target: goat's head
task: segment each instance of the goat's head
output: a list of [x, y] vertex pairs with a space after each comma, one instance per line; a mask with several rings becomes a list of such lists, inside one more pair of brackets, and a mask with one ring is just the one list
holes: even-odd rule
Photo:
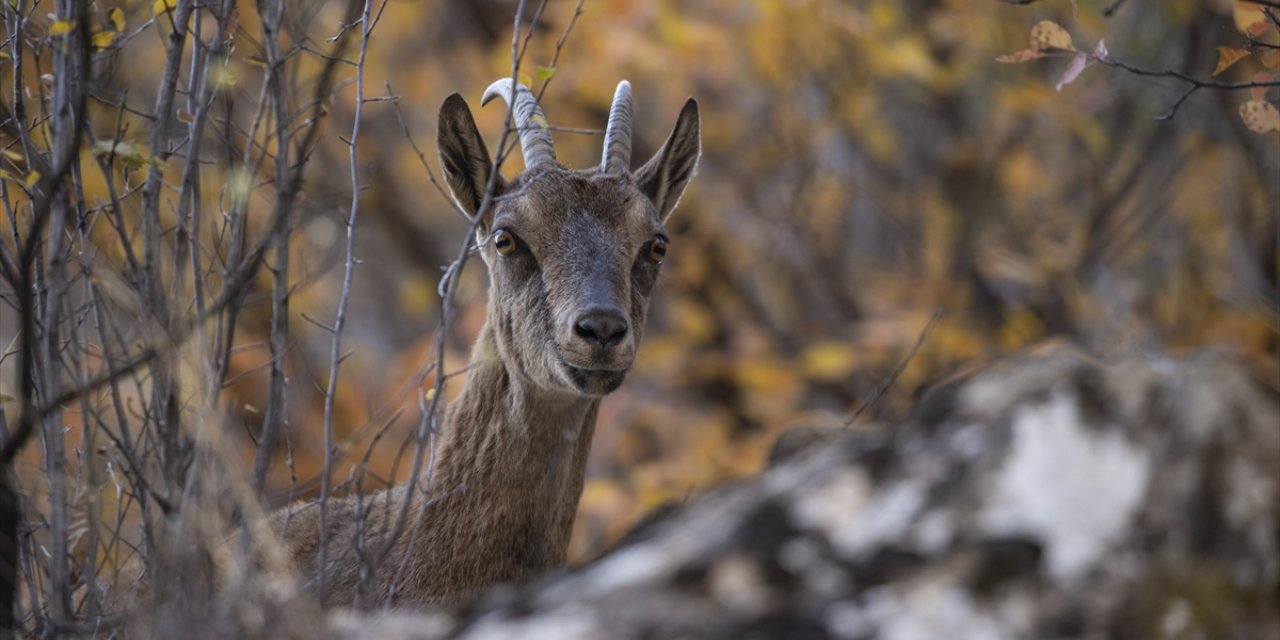
[[[491, 275], [489, 318], [501, 356], [515, 372], [540, 387], [595, 397], [616, 390], [631, 366], [642, 333], [649, 297], [669, 242], [662, 227], [692, 177], [700, 152], [699, 115], [696, 101], [688, 99], [667, 141], [643, 167], [631, 172], [631, 89], [626, 80], [619, 84], [610, 113], [601, 166], [575, 171], [558, 164], [547, 122], [529, 89], [504, 78], [488, 87], [481, 104], [500, 96], [514, 105], [513, 113], [527, 169], [510, 181], [493, 174], [489, 153], [464, 100], [455, 93], [444, 101], [439, 117], [439, 147], [446, 178], [455, 199], [470, 217], [483, 216], [476, 224], [478, 246]], [[491, 203], [484, 204], [486, 190], [492, 180]]]

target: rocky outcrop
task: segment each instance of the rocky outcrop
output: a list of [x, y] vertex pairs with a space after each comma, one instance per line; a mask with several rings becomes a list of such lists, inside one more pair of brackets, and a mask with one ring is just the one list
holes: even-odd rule
[[1280, 402], [1276, 389], [1280, 371], [1253, 376], [1234, 357], [1208, 351], [1179, 358], [1130, 357], [1101, 361], [1060, 345], [1010, 358], [942, 385], [924, 398], [910, 421], [882, 430], [803, 437], [807, 448], [752, 480], [696, 500], [598, 560], [526, 587], [496, 594], [465, 616], [395, 614], [377, 619], [338, 613], [332, 621], [336, 634], [400, 637], [696, 638], [1276, 638], [1280, 636]]

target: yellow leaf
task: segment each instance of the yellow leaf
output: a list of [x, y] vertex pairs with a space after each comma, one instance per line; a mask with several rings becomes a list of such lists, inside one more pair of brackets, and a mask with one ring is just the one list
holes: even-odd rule
[[732, 370], [733, 379], [740, 385], [756, 393], [771, 394], [787, 394], [798, 388], [800, 382], [796, 374], [788, 367], [786, 362], [767, 357], [750, 357], [737, 361]]
[[1031, 49], [1038, 51], [1057, 50], [1075, 51], [1070, 34], [1059, 25], [1051, 21], [1042, 21], [1033, 26], [1030, 33], [1030, 41]]
[[1044, 334], [1044, 326], [1035, 313], [1023, 308], [1018, 308], [1007, 314], [1004, 324], [998, 329], [997, 336], [1002, 346], [1007, 349], [1014, 349], [1029, 343]]
[[111, 9], [108, 13], [108, 18], [117, 31], [123, 31], [125, 27], [125, 18], [124, 13], [119, 7]]
[[848, 345], [838, 342], [821, 342], [811, 346], [802, 353], [801, 364], [807, 378], [828, 381], [835, 381], [844, 378], [854, 371], [857, 365], [856, 355]]
[[115, 31], [102, 31], [92, 35], [91, 40], [92, 46], [98, 49], [104, 49], [110, 47], [114, 42], [119, 33]]
[[1268, 20], [1262, 10], [1262, 6], [1251, 2], [1237, 0], [1233, 4], [1233, 19], [1238, 30], [1242, 32], [1248, 32], [1251, 26], [1260, 23], [1264, 23]]
[[68, 33], [75, 28], [75, 22], [71, 20], [55, 20], [50, 26], [47, 32], [47, 35], [52, 36], [60, 35]]
[[100, 140], [94, 146], [93, 150], [96, 156], [113, 156], [132, 168], [139, 168], [145, 165], [151, 160], [144, 151], [130, 142], [118, 140]]
[[1020, 63], [1044, 57], [1043, 52], [1033, 49], [1026, 49], [1014, 53], [1000, 56], [996, 58], [996, 62], [1007, 63]]
[[1218, 46], [1218, 62], [1214, 70], [1211, 75], [1215, 77], [1240, 60], [1250, 55], [1250, 51], [1224, 46]]
[[177, 7], [177, 0], [155, 0], [153, 3], [153, 11], [156, 16], [170, 11]]
[[685, 298], [677, 298], [670, 311], [673, 328], [673, 333], [683, 336], [690, 344], [697, 344], [710, 340], [718, 330], [717, 322], [714, 316], [703, 306]]
[[1239, 111], [1241, 119], [1249, 129], [1257, 133], [1264, 134], [1273, 131], [1280, 131], [1280, 111], [1273, 105], [1267, 102], [1256, 100], [1250, 100], [1241, 105]]
[[4, 156], [15, 163], [23, 161], [25, 157], [22, 152], [14, 148], [7, 148], [2, 151]]
[[25, 184], [30, 187], [34, 187], [39, 180], [42, 175], [37, 171], [33, 170], [27, 174], [24, 178]]
[[214, 64], [209, 68], [209, 79], [215, 89], [219, 91], [225, 91], [236, 86], [237, 80], [227, 61], [224, 58], [222, 61]]
[[231, 171], [230, 176], [226, 178], [225, 187], [232, 201], [233, 205], [237, 208], [246, 203], [251, 193], [253, 186], [253, 175], [249, 168], [241, 165]]

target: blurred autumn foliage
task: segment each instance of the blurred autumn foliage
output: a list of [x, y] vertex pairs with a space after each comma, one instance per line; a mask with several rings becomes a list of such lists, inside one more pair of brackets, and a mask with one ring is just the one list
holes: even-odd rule
[[[684, 98], [695, 95], [703, 106], [703, 153], [699, 174], [668, 226], [672, 240], [635, 370], [603, 407], [570, 557], [590, 558], [655, 507], [759, 470], [777, 433], [796, 424], [842, 424], [909, 352], [936, 309], [942, 314], [894, 384], [861, 417], [870, 420], [904, 411], [920, 386], [960, 367], [1054, 336], [1067, 336], [1102, 352], [1144, 352], [1216, 344], [1246, 352], [1276, 380], [1280, 365], [1280, 133], [1251, 133], [1238, 115], [1242, 102], [1277, 103], [1276, 87], [1255, 93], [1203, 89], [1184, 101], [1172, 120], [1160, 121], [1187, 88], [1178, 78], [1138, 76], [1117, 68], [1089, 70], [1055, 91], [1065, 64], [1002, 65], [995, 58], [1027, 47], [1031, 26], [1049, 20], [1088, 44], [1105, 40], [1111, 59], [1210, 79], [1222, 47], [1246, 50], [1232, 1], [1129, 2], [1104, 17], [1113, 0], [1044, 0], [1023, 6], [958, 0], [588, 0], [554, 68], [550, 58], [578, 3], [554, 0], [543, 11], [522, 72], [533, 86], [549, 85], [541, 103], [552, 126], [602, 130], [615, 83], [626, 77], [636, 89], [636, 155], [647, 157], [660, 144]], [[366, 104], [356, 154], [365, 187], [355, 238], [356, 266], [333, 420], [341, 481], [367, 463], [370, 479], [402, 480], [409, 470], [401, 455], [413, 430], [439, 317], [438, 281], [463, 239], [466, 223], [430, 183], [422, 160], [434, 166], [435, 109], [455, 90], [475, 105], [488, 82], [509, 73], [513, 1], [428, 0], [389, 3], [368, 48], [367, 95], [395, 98]], [[346, 143], [352, 124], [350, 69], [338, 65], [335, 97], [326, 100], [292, 219], [287, 425], [266, 487], [274, 505], [316, 492], [324, 460], [321, 430], [332, 320], [341, 287], [345, 215], [351, 197]], [[268, 391], [271, 272], [262, 270], [240, 313], [222, 396], [226, 427], [251, 463]], [[163, 62], [162, 37], [134, 31], [157, 14], [151, 1], [94, 2], [100, 55], [94, 61], [111, 84], [101, 89], [140, 113], [149, 110]], [[276, 198], [269, 167], [209, 166], [201, 196], [213, 203], [243, 202], [250, 226], [267, 224]], [[460, 388], [471, 341], [484, 320], [485, 273], [477, 260], [464, 270], [446, 351], [451, 393]], [[92, 103], [91, 126], [123, 164], [116, 173], [134, 188], [150, 132], [147, 119], [109, 104]], [[214, 75], [227, 101], [256, 105], [264, 65], [251, 36], [243, 36]], [[288, 2], [294, 52], [314, 51], [339, 31], [347, 8], [336, 2]], [[600, 136], [558, 132], [560, 161], [578, 168], [599, 162]], [[1274, 48], [1219, 70], [1218, 81], [1246, 82], [1273, 65]], [[303, 88], [318, 82], [324, 58], [298, 53], [289, 69]], [[83, 196], [90, 205], [108, 200], [106, 181], [86, 171]], [[105, 262], [122, 260], [114, 229], [95, 228]], [[504, 111], [476, 109], [481, 132], [496, 140]], [[2, 161], [10, 183], [29, 175], [20, 154]], [[0, 340], [15, 339], [14, 309], [0, 308]], [[258, 33], [253, 7], [241, 2], [237, 30]], [[211, 254], [224, 256], [215, 215], [205, 221]], [[13, 396], [14, 364], [3, 362], [3, 393]], [[28, 85], [40, 88], [40, 70], [30, 65]], [[20, 473], [41, 464], [34, 447]], [[504, 170], [520, 171], [519, 153]]]

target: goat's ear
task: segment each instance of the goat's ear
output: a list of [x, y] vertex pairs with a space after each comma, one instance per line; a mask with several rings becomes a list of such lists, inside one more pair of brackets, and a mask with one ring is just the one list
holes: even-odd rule
[[[486, 145], [479, 133], [472, 115], [465, 101], [459, 94], [455, 93], [446, 98], [439, 112], [438, 129], [438, 147], [446, 180], [455, 199], [469, 217], [474, 218], [480, 208], [489, 180], [492, 168]], [[505, 185], [499, 175], [496, 186], [498, 191]]]
[[665, 221], [675, 207], [694, 174], [700, 154], [700, 127], [698, 104], [693, 98], [689, 98], [685, 104], [668, 139], [650, 160], [634, 174], [639, 187], [657, 206], [660, 219]]

